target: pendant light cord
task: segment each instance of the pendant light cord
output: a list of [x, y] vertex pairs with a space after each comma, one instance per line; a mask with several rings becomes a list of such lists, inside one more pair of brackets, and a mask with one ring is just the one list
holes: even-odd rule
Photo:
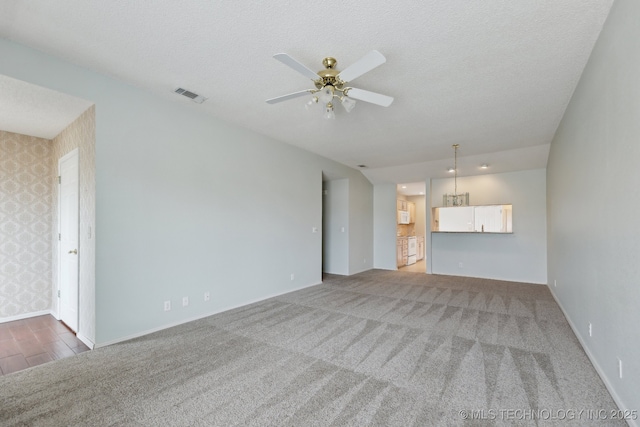
[[457, 150], [459, 146], [459, 144], [453, 144], [454, 152], [454, 197], [457, 197]]

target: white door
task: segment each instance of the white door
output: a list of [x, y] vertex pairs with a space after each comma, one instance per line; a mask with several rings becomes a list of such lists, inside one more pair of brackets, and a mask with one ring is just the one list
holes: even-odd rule
[[76, 333], [78, 329], [79, 276], [78, 250], [79, 218], [79, 173], [78, 148], [59, 159], [59, 174], [60, 178], [59, 189], [59, 231], [60, 235], [59, 254], [59, 303], [61, 320]]

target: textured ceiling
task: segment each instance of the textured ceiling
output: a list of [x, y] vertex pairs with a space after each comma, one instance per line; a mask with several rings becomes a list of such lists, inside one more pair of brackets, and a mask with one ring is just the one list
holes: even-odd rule
[[[545, 167], [548, 147], [614, 0], [496, 0], [471, 2], [467, 0], [327, 1], [316, 3], [287, 1], [158, 1], [4, 0], [0, 5], [0, 36], [153, 91], [177, 102], [192, 102], [171, 92], [180, 86], [210, 98], [198, 107], [208, 114], [352, 166], [366, 164], [365, 174], [373, 181], [410, 182], [414, 178], [394, 176], [399, 166], [411, 164], [433, 166], [451, 162], [453, 142], [461, 144], [460, 155], [492, 164], [492, 171]], [[335, 56], [341, 70], [375, 48], [387, 57], [386, 63], [352, 82], [352, 86], [395, 97], [394, 104], [386, 108], [360, 102], [350, 114], [338, 108], [335, 121], [323, 119], [319, 110], [305, 111], [305, 97], [270, 106], [264, 100], [311, 87], [308, 80], [272, 58], [275, 53], [286, 52], [314, 70], [322, 70], [322, 57]], [[476, 173], [476, 166], [461, 171], [461, 175]], [[538, 153], [530, 159], [518, 157], [530, 151]], [[501, 162], [509, 162], [511, 169], [502, 167]]]
[[53, 139], [87, 109], [92, 103], [66, 94], [0, 75], [0, 130], [21, 134], [29, 135], [47, 139]]

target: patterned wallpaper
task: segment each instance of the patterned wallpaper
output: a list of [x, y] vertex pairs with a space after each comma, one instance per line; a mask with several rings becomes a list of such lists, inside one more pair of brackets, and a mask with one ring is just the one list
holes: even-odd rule
[[[56, 177], [58, 169], [58, 159], [78, 147], [79, 151], [79, 181], [80, 200], [79, 207], [80, 211], [79, 240], [79, 272], [80, 292], [79, 329], [78, 333], [95, 343], [95, 232], [94, 228], [95, 220], [95, 106], [92, 106], [57, 136], [53, 139], [52, 166]], [[52, 196], [52, 221], [54, 225], [51, 236], [55, 245], [52, 260], [52, 270], [57, 272], [58, 257], [57, 253], [58, 193], [58, 184], [54, 181], [51, 188]], [[57, 275], [53, 274], [51, 291], [53, 296], [57, 289]], [[58, 298], [53, 298], [56, 303]]]
[[52, 168], [52, 142], [46, 139], [0, 131], [0, 318], [16, 316], [51, 309], [51, 304], [52, 202], [51, 186], [55, 172]]

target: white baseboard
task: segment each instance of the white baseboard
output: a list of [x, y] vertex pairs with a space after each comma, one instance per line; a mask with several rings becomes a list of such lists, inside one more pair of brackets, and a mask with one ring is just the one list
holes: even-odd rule
[[41, 311], [35, 312], [21, 314], [21, 315], [12, 316], [8, 317], [0, 318], [0, 323], [12, 322], [13, 321], [25, 319], [45, 315], [52, 314], [51, 310], [45, 310]]
[[[575, 326], [559, 299], [554, 292], [551, 286], [547, 284], [548, 287], [554, 299], [560, 308], [574, 333], [593, 366], [605, 385], [607, 389], [612, 397], [618, 408], [624, 411], [629, 409], [625, 405], [602, 368], [595, 357], [594, 357], [579, 331]], [[634, 420], [628, 419], [627, 422], [630, 427], [640, 427], [638, 420]]]
[[77, 332], [76, 337], [91, 349], [93, 350], [95, 346], [95, 344], [88, 338], [80, 333], [78, 333]]
[[217, 314], [262, 301], [282, 295], [300, 290], [321, 284], [322, 282], [305, 285], [299, 287], [252, 300], [236, 305], [209, 312], [196, 316], [181, 320], [155, 328], [154, 328], [113, 340], [102, 343], [94, 344], [94, 348], [99, 348], [123, 342], [167, 329], [197, 320]]

